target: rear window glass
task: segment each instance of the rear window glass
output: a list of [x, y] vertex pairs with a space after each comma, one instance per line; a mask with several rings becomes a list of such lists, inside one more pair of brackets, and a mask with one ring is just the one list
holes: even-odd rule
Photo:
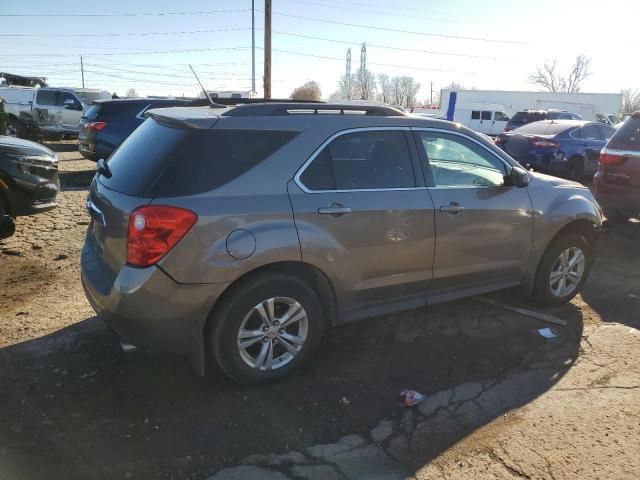
[[96, 120], [100, 112], [102, 107], [99, 104], [95, 104], [91, 106], [83, 113], [82, 118], [92, 121]]
[[295, 136], [298, 132], [251, 130], [211, 130], [175, 128], [162, 125], [152, 119], [148, 119], [137, 128], [113, 154], [107, 162], [113, 175], [109, 178], [100, 175], [100, 182], [108, 188], [125, 194], [139, 196], [158, 196], [162, 197], [190, 195], [214, 189], [227, 183], [250, 169], [272, 154]]
[[110, 120], [122, 119], [124, 120], [133, 118], [149, 104], [149, 102], [137, 101], [135, 102], [107, 102], [102, 104], [102, 108], [99, 114], [99, 119], [107, 121]]
[[625, 122], [616, 132], [609, 142], [608, 147], [613, 149], [630, 150], [636, 150], [640, 149], [640, 118], [631, 117], [625, 121]]
[[545, 135], [554, 135], [559, 133], [571, 127], [567, 125], [562, 123], [555, 123], [544, 121], [538, 121], [540, 122], [535, 122], [524, 125], [513, 131], [516, 133], [524, 134]]
[[542, 120], [546, 118], [545, 114], [541, 112], [517, 112], [511, 119], [513, 122], [525, 124]]
[[262, 130], [215, 130], [192, 130], [171, 165], [153, 187], [151, 193], [155, 196], [178, 196], [198, 193], [214, 189], [227, 183], [254, 167], [291, 140], [298, 132]]

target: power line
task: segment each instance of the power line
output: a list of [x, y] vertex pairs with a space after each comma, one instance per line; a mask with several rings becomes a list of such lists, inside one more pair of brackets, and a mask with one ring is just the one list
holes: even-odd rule
[[183, 35], [209, 33], [213, 33], [239, 31], [246, 31], [251, 29], [249, 28], [232, 28], [228, 29], [214, 29], [204, 30], [182, 31], [152, 32], [144, 32], [122, 33], [117, 32], [107, 33], [87, 33], [69, 34], [49, 33], [5, 34], [0, 34], [0, 37], [109, 37], [132, 36], [145, 36], [168, 35]]
[[190, 11], [182, 12], [159, 12], [137, 13], [97, 13], [93, 14], [71, 13], [41, 13], [7, 14], [0, 14], [0, 17], [126, 17], [149, 16], [167, 16], [190, 15], [206, 15], [224, 13], [234, 13], [251, 11], [248, 9], [229, 9], [227, 10]]
[[[379, 66], [392, 67], [416, 70], [435, 72], [465, 74], [475, 75], [477, 72], [469, 72], [450, 70], [419, 67], [411, 65], [405, 65], [381, 63], [368, 61], [368, 64]], [[344, 58], [338, 57], [325, 56], [301, 52], [278, 49], [273, 49], [274, 52], [284, 53], [289, 54], [322, 59], [344, 62]], [[262, 47], [255, 47], [260, 49]]]
[[[250, 47], [242, 46], [244, 47], [230, 47], [208, 48], [181, 49], [167, 50], [161, 50], [137, 52], [125, 52], [103, 53], [96, 52], [82, 53], [85, 56], [103, 56], [126, 55], [139, 55], [158, 54], [173, 53], [196, 52], [221, 51], [233, 51], [250, 49]], [[70, 54], [45, 53], [41, 54], [0, 54], [0, 57], [76, 57], [78, 53]]]
[[395, 17], [406, 18], [414, 20], [432, 20], [443, 21], [443, 19], [439, 17], [428, 17], [405, 14], [392, 13], [383, 11], [378, 11], [369, 9], [348, 7], [344, 5], [335, 5], [318, 3], [301, 0], [287, 0], [295, 3], [321, 7], [324, 8], [329, 8], [352, 11], [358, 12], [369, 13]]
[[[459, 57], [485, 59], [497, 59], [497, 57], [459, 53], [438, 51], [406, 48], [375, 44], [367, 42], [367, 46], [376, 48], [392, 50], [412, 52], [416, 53], [437, 55]], [[273, 31], [273, 33], [281, 35], [325, 41], [349, 45], [361, 45], [362, 42], [350, 41], [308, 35], [277, 31]]]
[[431, 33], [398, 29], [361, 24], [357, 24], [332, 20], [277, 12], [273, 12], [273, 15], [319, 22], [339, 25], [353, 27], [392, 32], [441, 38], [471, 41], [480, 41], [490, 43], [517, 44], [525, 44], [526, 42], [485, 38], [444, 34]]
[[416, 9], [405, 7], [392, 6], [380, 5], [373, 5], [370, 3], [348, 1], [338, 0], [319, 0], [326, 4], [326, 2], [333, 3], [337, 3], [341, 5], [353, 5], [371, 7], [383, 9], [387, 9], [397, 11], [409, 11], [421, 13], [431, 13], [440, 14], [444, 12], [433, 10], [428, 10]]

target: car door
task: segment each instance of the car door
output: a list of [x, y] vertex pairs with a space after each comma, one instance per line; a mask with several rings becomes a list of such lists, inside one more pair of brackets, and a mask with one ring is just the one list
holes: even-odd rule
[[497, 135], [503, 132], [505, 127], [507, 123], [510, 119], [508, 115], [501, 111], [494, 111], [494, 119], [492, 125], [492, 130], [491, 135]]
[[[78, 98], [70, 92], [63, 91], [59, 91], [57, 95], [57, 104], [60, 114], [60, 125], [63, 131], [68, 132], [79, 132], [79, 127], [80, 119], [82, 115], [82, 104]], [[69, 101], [73, 102], [68, 105]]]
[[492, 112], [483, 110], [481, 113], [481, 118], [479, 132], [483, 133], [488, 135], [492, 133], [492, 124], [493, 126]]
[[372, 308], [379, 314], [394, 301], [402, 303], [408, 308], [424, 305], [424, 286], [432, 277], [434, 242], [434, 210], [419, 169], [416, 148], [408, 128], [365, 128], [339, 132], [326, 141], [308, 160], [288, 186], [300, 242], [303, 261], [316, 265], [329, 276], [335, 288], [341, 310], [341, 317], [349, 319], [370, 315]]
[[56, 91], [48, 89], [38, 89], [35, 98], [35, 100], [32, 111], [33, 111], [34, 121], [41, 130], [46, 131], [57, 131], [60, 119], [59, 110], [57, 104]]
[[435, 211], [436, 245], [435, 249], [433, 290], [438, 291], [452, 291], [498, 284], [502, 286], [519, 283], [525, 275], [532, 246], [533, 222], [533, 208], [527, 188], [519, 188], [509, 185], [506, 179], [512, 167], [496, 153], [480, 142], [461, 133], [431, 129], [413, 129], [422, 159], [422, 164]]
[[585, 160], [584, 171], [588, 174], [592, 174], [597, 171], [600, 152], [606, 143], [600, 125], [596, 123], [590, 123], [584, 125], [580, 130], [580, 136], [582, 143]]

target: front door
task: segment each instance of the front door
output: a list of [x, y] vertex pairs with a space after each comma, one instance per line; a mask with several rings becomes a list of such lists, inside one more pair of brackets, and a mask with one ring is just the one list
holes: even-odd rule
[[511, 167], [490, 149], [462, 134], [435, 130], [415, 130], [416, 142], [421, 149], [423, 167], [431, 185], [429, 190], [435, 209], [436, 246], [434, 264], [434, 288], [439, 289], [456, 289], [474, 287], [489, 284], [519, 283], [525, 275], [532, 246], [533, 222], [532, 204], [527, 189], [509, 186], [506, 179]]
[[[57, 99], [57, 103], [60, 113], [60, 126], [63, 131], [68, 132], [79, 132], [79, 124], [82, 113], [82, 105], [78, 98], [69, 92], [58, 92]], [[65, 104], [67, 100], [73, 101], [73, 108], [67, 108]]]
[[377, 304], [388, 304], [390, 300], [406, 301], [409, 307], [414, 299], [423, 302], [425, 283], [432, 278], [434, 243], [434, 208], [422, 181], [415, 146], [408, 129], [393, 128], [351, 130], [341, 133], [326, 142], [289, 184], [289, 192], [301, 246], [303, 260], [318, 267], [330, 277], [337, 293], [342, 317], [352, 318]]

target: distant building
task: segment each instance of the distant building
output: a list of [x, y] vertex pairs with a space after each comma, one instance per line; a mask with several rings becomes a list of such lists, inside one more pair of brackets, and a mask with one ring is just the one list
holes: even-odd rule
[[[208, 95], [213, 99], [220, 98], [253, 98], [256, 96], [255, 92], [249, 91], [207, 91]], [[201, 93], [200, 96], [204, 98], [204, 94]]]

